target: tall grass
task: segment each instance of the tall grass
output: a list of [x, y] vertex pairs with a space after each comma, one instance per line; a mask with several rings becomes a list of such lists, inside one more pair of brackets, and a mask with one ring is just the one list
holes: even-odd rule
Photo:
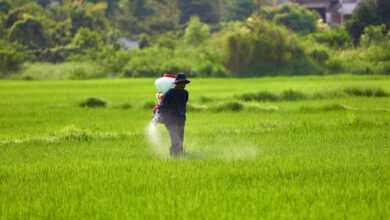
[[267, 91], [261, 91], [253, 93], [247, 93], [240, 95], [236, 96], [239, 100], [246, 101], [270, 102], [285, 101], [294, 101], [316, 99], [327, 99], [338, 98], [347, 96], [356, 97], [386, 97], [390, 96], [390, 93], [381, 88], [377, 88], [373, 87], [372, 88], [366, 87], [351, 87], [340, 90], [328, 91], [318, 92], [310, 94], [290, 89], [282, 91], [280, 94], [274, 93]]
[[87, 79], [91, 79], [98, 78], [107, 77], [102, 67], [98, 63], [88, 62], [68, 62], [64, 63], [55, 64], [49, 63], [28, 63], [24, 65], [23, 69], [20, 74], [15, 77], [27, 80], [64, 80]]

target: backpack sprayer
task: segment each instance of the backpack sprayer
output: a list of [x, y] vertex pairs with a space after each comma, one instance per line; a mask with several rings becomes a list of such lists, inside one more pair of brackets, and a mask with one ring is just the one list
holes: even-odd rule
[[176, 74], [163, 74], [160, 78], [155, 81], [155, 85], [157, 90], [156, 97], [157, 101], [155, 106], [153, 107], [153, 111], [154, 115], [153, 116], [152, 123], [155, 125], [159, 123], [162, 123], [161, 117], [159, 112], [159, 108], [162, 100], [164, 96], [170, 89], [175, 87], [174, 83], [176, 78]]

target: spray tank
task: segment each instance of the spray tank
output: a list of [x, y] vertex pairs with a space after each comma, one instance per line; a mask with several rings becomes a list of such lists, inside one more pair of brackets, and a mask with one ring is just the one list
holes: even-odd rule
[[160, 78], [155, 81], [155, 85], [157, 90], [156, 97], [157, 101], [156, 104], [153, 109], [153, 113], [154, 113], [152, 121], [155, 125], [159, 123], [161, 123], [161, 118], [159, 112], [159, 110], [160, 104], [164, 96], [170, 89], [175, 87], [175, 85], [174, 83], [176, 78], [176, 74], [163, 74]]

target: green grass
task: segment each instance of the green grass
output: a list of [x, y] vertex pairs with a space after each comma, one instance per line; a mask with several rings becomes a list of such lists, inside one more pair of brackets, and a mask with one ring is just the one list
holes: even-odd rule
[[[354, 88], [378, 88], [390, 93], [390, 78], [382, 76], [341, 76], [283, 77], [255, 79], [194, 79], [189, 87], [191, 104], [202, 110], [188, 112], [185, 142], [187, 156], [181, 159], [172, 159], [167, 156], [168, 144], [166, 131], [160, 127], [164, 137], [164, 154], [157, 154], [145, 135], [145, 130], [151, 118], [151, 112], [143, 107], [154, 100], [153, 79], [74, 81], [0, 81], [0, 219], [264, 219], [390, 219], [390, 98], [369, 96], [331, 96], [318, 99], [304, 99], [256, 102], [241, 102], [236, 98], [244, 94], [268, 91], [274, 94], [281, 94], [285, 91], [296, 91], [306, 94], [320, 94]], [[91, 96], [107, 101], [107, 106], [102, 108], [83, 108], [78, 105]]]

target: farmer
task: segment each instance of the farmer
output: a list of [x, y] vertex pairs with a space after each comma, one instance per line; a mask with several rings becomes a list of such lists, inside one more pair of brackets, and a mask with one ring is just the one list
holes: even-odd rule
[[170, 136], [171, 142], [170, 154], [173, 156], [177, 156], [183, 154], [183, 147], [184, 131], [186, 116], [186, 107], [189, 95], [187, 91], [185, 90], [186, 84], [190, 83], [185, 74], [180, 73], [176, 77], [175, 82], [175, 87], [169, 90], [164, 96], [160, 105], [159, 110], [162, 120], [168, 131]]

